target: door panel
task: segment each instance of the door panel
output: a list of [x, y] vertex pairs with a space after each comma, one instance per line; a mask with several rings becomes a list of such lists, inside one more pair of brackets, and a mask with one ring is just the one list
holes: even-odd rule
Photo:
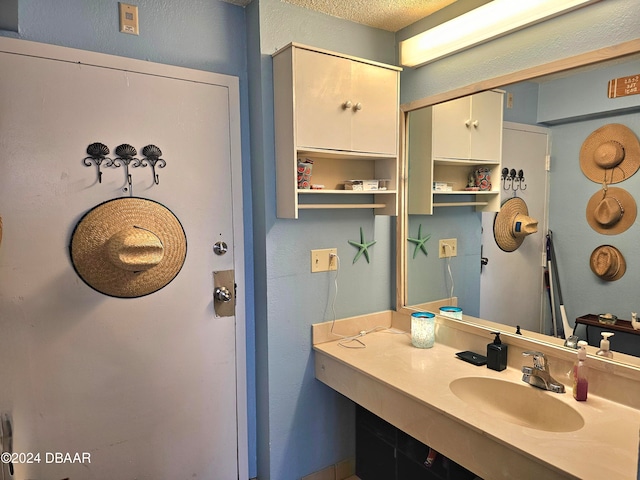
[[[488, 258], [488, 264], [482, 267], [480, 295], [480, 317], [485, 319], [512, 326], [520, 325], [524, 329], [540, 332], [542, 328], [544, 298], [543, 257], [547, 228], [548, 199], [546, 161], [548, 138], [548, 129], [515, 124], [506, 123], [503, 132], [503, 167], [510, 169], [523, 170], [525, 177], [526, 190], [518, 190], [514, 193], [526, 202], [530, 216], [538, 220], [538, 233], [527, 236], [522, 244], [516, 251], [508, 253], [501, 250], [496, 244], [493, 232], [493, 223], [496, 214], [482, 213], [482, 236], [483, 256]], [[513, 189], [502, 191], [503, 202], [514, 195]]]
[[[216, 318], [213, 311], [213, 271], [234, 269], [235, 255], [242, 255], [241, 242], [234, 238], [231, 180], [233, 147], [230, 119], [230, 94], [227, 86], [0, 52], [0, 215], [5, 223], [0, 254], [0, 384], [0, 411], [13, 414], [14, 451], [41, 453], [43, 462], [16, 466], [16, 478], [128, 479], [238, 478], [238, 448], [236, 404], [236, 317]], [[187, 259], [178, 276], [164, 288], [148, 296], [132, 299], [109, 298], [91, 289], [75, 274], [67, 250], [74, 226], [83, 214], [103, 201], [126, 195], [124, 169], [102, 167], [103, 183], [97, 183], [96, 168], [83, 166], [86, 146], [101, 141], [114, 151], [116, 146], [128, 142], [140, 152], [148, 143], [160, 146], [168, 166], [157, 170], [160, 185], [154, 185], [150, 168], [132, 168], [133, 194], [162, 203], [180, 219], [187, 237]], [[45, 452], [90, 452], [91, 463], [44, 463]], [[226, 242], [230, 250], [223, 256], [214, 255], [212, 247], [219, 239]]]

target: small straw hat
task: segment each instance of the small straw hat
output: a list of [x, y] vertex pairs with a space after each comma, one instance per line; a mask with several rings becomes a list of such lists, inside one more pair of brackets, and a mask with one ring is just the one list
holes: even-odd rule
[[610, 245], [601, 245], [594, 250], [590, 257], [590, 266], [593, 273], [603, 280], [608, 281], [615, 281], [622, 277], [626, 271], [626, 263], [624, 257], [618, 249]]
[[519, 248], [526, 236], [537, 232], [538, 221], [528, 216], [528, 209], [524, 200], [518, 197], [512, 197], [503, 203], [500, 210], [496, 215], [494, 221], [494, 236], [497, 244], [500, 249], [506, 252], [512, 252]]
[[640, 142], [632, 130], [621, 124], [607, 124], [597, 129], [586, 138], [581, 147], [580, 154], [580, 166], [585, 176], [594, 182], [610, 184], [620, 182], [629, 178], [640, 168]]
[[586, 219], [590, 226], [597, 232], [608, 235], [613, 235], [621, 233], [627, 230], [635, 221], [637, 214], [637, 207], [634, 198], [625, 189], [613, 187], [608, 187], [606, 190], [597, 192], [591, 197], [587, 204], [586, 211]]
[[160, 203], [138, 197], [128, 197], [111, 200], [98, 205], [85, 214], [78, 222], [72, 235], [70, 246], [71, 261], [77, 273], [89, 286], [106, 295], [127, 298], [140, 297], [157, 291], [173, 280], [183, 266], [186, 256], [186, 238], [182, 225], [172, 212]]

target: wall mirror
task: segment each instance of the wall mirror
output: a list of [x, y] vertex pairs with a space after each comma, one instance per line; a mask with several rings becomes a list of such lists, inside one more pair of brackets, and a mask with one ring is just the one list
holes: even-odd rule
[[[413, 120], [435, 105], [494, 89], [501, 90], [514, 96], [514, 110], [522, 108], [523, 89], [533, 88], [535, 97], [543, 95], [541, 84], [561, 88], [555, 92], [558, 107], [566, 102], [561, 89], [589, 91], [584, 78], [599, 77], [597, 89], [607, 105], [607, 80], [625, 76], [617, 74], [617, 66], [636, 66], [634, 73], [640, 74], [640, 41], [633, 41], [542, 65], [401, 105], [403, 138], [403, 193], [397, 231], [397, 304], [400, 310], [412, 310], [425, 303], [456, 297], [465, 314], [464, 321], [473, 323], [475, 317], [481, 317], [482, 296], [492, 287], [498, 300], [503, 287], [521, 282], [515, 275], [506, 275], [493, 287], [481, 286], [481, 262], [483, 255], [483, 222], [492, 224], [495, 213], [482, 213], [475, 211], [484, 207], [464, 206], [433, 208], [433, 213], [409, 213], [410, 189], [417, 186], [411, 181], [412, 163], [409, 135]], [[628, 96], [628, 106], [616, 106], [611, 112], [605, 107], [597, 107], [587, 114], [559, 113], [552, 119], [539, 123], [539, 112], [518, 111], [518, 121], [546, 131], [550, 140], [551, 169], [541, 180], [550, 210], [540, 218], [539, 233], [543, 238], [551, 227], [558, 256], [559, 280], [570, 326], [574, 325], [576, 317], [592, 313], [614, 312], [621, 318], [629, 319], [631, 311], [640, 311], [637, 288], [640, 277], [640, 245], [636, 246], [638, 222], [622, 234], [613, 236], [595, 233], [584, 219], [587, 200], [603, 187], [587, 179], [580, 170], [578, 157], [581, 143], [597, 126], [610, 123], [626, 123], [635, 133], [640, 132], [640, 95]], [[502, 322], [506, 333], [515, 333], [515, 325], [523, 325], [523, 331], [557, 346], [563, 342], [552, 336], [550, 306], [541, 295], [546, 295], [545, 289], [533, 291], [529, 300], [525, 290], [504, 300], [505, 309], [510, 309], [508, 319]], [[603, 282], [592, 273], [589, 266], [589, 255], [595, 247], [605, 244], [620, 245], [627, 263], [626, 277], [614, 282]], [[460, 236], [457, 257], [449, 261], [438, 258], [438, 240]], [[539, 318], [522, 318], [517, 306], [527, 301], [538, 304], [541, 314]], [[640, 173], [624, 182], [611, 186], [621, 187], [632, 193], [640, 191]], [[617, 352], [613, 359], [618, 362], [639, 365], [637, 357]], [[431, 178], [422, 183], [422, 189], [431, 197]], [[600, 338], [600, 331], [596, 330], [589, 342], [596, 346]], [[501, 190], [501, 201], [519, 193]], [[415, 241], [426, 238], [426, 255]], [[544, 259], [542, 247], [539, 271], [542, 279]], [[510, 167], [510, 158], [503, 158], [501, 168]], [[476, 197], [471, 195], [461, 201], [476, 202]], [[481, 202], [495, 210], [490, 200]], [[494, 175], [492, 182], [500, 184], [501, 180]], [[613, 336], [611, 344], [614, 351], [616, 343]], [[640, 345], [640, 335], [633, 339]]]

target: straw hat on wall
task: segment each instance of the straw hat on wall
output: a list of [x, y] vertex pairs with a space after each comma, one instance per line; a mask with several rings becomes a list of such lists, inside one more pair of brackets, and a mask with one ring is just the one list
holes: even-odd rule
[[632, 195], [624, 189], [615, 187], [609, 187], [602, 191], [596, 192], [590, 199], [587, 204], [586, 211], [586, 219], [590, 226], [597, 232], [608, 235], [613, 235], [621, 233], [628, 229], [635, 221], [637, 214], [637, 208], [636, 203]]
[[71, 261], [78, 275], [91, 287], [105, 295], [130, 298], [143, 296], [159, 290], [173, 280], [183, 266], [186, 256], [186, 237], [181, 224], [172, 212], [164, 206], [154, 201], [135, 197], [115, 199], [105, 202], [93, 208], [80, 219], [73, 232], [70, 244]]
[[590, 267], [593, 273], [605, 281], [615, 281], [622, 277], [626, 271], [626, 263], [623, 255], [617, 248], [610, 245], [602, 245], [594, 249], [590, 257]]
[[580, 154], [580, 166], [585, 176], [594, 182], [610, 184], [620, 182], [629, 178], [640, 168], [640, 143], [634, 132], [624, 125], [620, 124], [607, 124], [597, 129], [586, 138], [581, 147]]

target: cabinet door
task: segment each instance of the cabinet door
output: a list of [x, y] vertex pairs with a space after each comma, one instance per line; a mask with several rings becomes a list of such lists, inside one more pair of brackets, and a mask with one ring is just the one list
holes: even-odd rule
[[503, 95], [497, 92], [487, 91], [472, 96], [471, 101], [472, 123], [470, 141], [470, 158], [478, 160], [496, 161], [501, 158], [502, 142], [502, 121]]
[[398, 95], [398, 72], [385, 68], [352, 61], [352, 92], [351, 96], [353, 104], [350, 112], [352, 119], [351, 125], [352, 137], [351, 151], [366, 152], [394, 155], [397, 151], [397, 139], [399, 134], [398, 115], [399, 102]]
[[298, 48], [294, 50], [294, 65], [295, 125], [296, 143], [298, 147], [317, 148], [339, 150], [351, 150], [351, 122], [353, 114], [352, 108], [344, 108], [344, 103], [350, 100], [351, 84], [351, 62], [346, 59]]
[[433, 147], [433, 158], [439, 158], [462, 159], [469, 159], [470, 153], [471, 108], [471, 97], [465, 97], [439, 104], [433, 106], [433, 127], [432, 131]]

